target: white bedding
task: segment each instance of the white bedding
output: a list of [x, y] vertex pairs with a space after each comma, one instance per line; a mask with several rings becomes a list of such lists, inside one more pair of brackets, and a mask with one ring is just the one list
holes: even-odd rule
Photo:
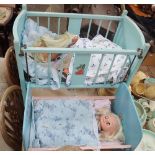
[[[124, 67], [123, 66], [125, 61], [126, 57], [125, 55], [118, 55], [116, 56], [108, 78], [107, 75], [114, 56], [113, 54], [105, 54], [103, 57], [100, 68], [98, 74], [97, 79], [95, 83], [99, 83], [103, 82], [108, 81], [112, 81], [113, 83], [121, 81], [125, 75], [128, 68], [128, 67], [126, 64]], [[87, 38], [81, 38], [71, 47], [76, 48], [89, 48], [110, 49], [116, 49], [121, 50], [122, 48], [116, 44], [105, 38], [101, 35], [97, 35], [91, 40], [90, 40]], [[94, 83], [93, 82], [93, 81], [97, 73], [98, 68], [101, 60], [102, 54], [91, 54], [90, 62], [89, 63], [88, 70], [86, 75], [85, 84], [89, 85]], [[69, 75], [67, 78], [67, 84], [70, 84], [72, 74], [73, 70], [74, 57], [73, 57], [70, 64], [69, 71]], [[121, 71], [122, 66], [123, 68], [124, 69]], [[106, 79], [107, 77], [107, 80]]]

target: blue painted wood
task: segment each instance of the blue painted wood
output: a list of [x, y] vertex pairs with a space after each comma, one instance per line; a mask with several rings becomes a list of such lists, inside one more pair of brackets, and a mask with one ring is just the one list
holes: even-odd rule
[[[119, 84], [112, 84], [114, 85], [108, 84], [95, 84], [88, 86], [90, 85], [86, 85], [80, 84], [82, 85], [77, 85], [76, 83], [68, 86], [67, 87], [65, 83], [61, 83], [60, 88], [64, 88], [69, 89], [74, 88], [78, 89], [79, 88], [118, 88]], [[49, 88], [49, 87], [48, 83], [47, 85], [41, 85], [43, 86], [39, 85], [36, 84], [32, 83], [31, 83], [31, 87], [34, 88]]]
[[25, 11], [27, 10], [27, 5], [26, 4], [22, 4], [22, 10], [26, 10]]
[[105, 37], [106, 39], [109, 33], [110, 28], [112, 23], [112, 21], [109, 21], [109, 22], [107, 30]]
[[50, 30], [50, 17], [48, 17], [48, 30]]
[[[126, 66], [128, 59], [129, 61], [129, 56], [127, 54], [124, 62], [121, 68], [122, 69]], [[130, 62], [129, 62], [130, 64], [132, 63]], [[121, 71], [120, 70], [120, 72], [121, 72]]]
[[126, 84], [127, 82], [128, 87], [129, 86], [131, 82], [133, 77], [136, 73], [138, 70], [140, 66], [143, 61], [143, 60], [145, 57], [150, 47], [150, 44], [146, 43], [143, 45], [142, 51], [143, 49], [142, 54], [142, 58], [138, 58], [138, 56], [133, 63], [133, 66], [131, 67], [129, 75]]
[[119, 39], [121, 36], [122, 31], [121, 33], [122, 29], [123, 21], [119, 21], [118, 26], [115, 33], [113, 40], [114, 43], [118, 44]]
[[41, 18], [37, 17], [37, 21], [38, 27], [40, 24], [40, 19]]
[[89, 21], [89, 25], [87, 35], [87, 39], [89, 37], [90, 29], [91, 29], [92, 19]]
[[103, 83], [107, 83], [109, 76], [111, 70], [116, 57], [116, 54], [114, 54], [113, 59], [110, 65], [110, 67], [108, 73], [105, 78], [105, 82]]
[[60, 32], [60, 22], [61, 18], [58, 18], [58, 29], [57, 33], [59, 36]]
[[14, 41], [13, 39], [15, 51], [17, 63], [18, 71], [20, 79], [20, 84], [22, 91], [23, 100], [25, 101], [26, 93], [26, 85], [24, 76], [23, 71], [22, 59], [21, 58], [19, 55], [19, 54], [21, 50], [21, 37], [22, 31], [24, 27], [26, 16], [26, 11], [25, 10], [21, 11], [21, 12], [16, 19], [13, 26], [13, 31]]
[[93, 83], [97, 83], [96, 82], [100, 68], [101, 68], [101, 66], [104, 56], [104, 54], [102, 54], [98, 68], [94, 79], [93, 78]]
[[123, 54], [125, 53], [131, 55], [137, 55], [137, 57], [140, 53], [136, 50], [120, 49], [103, 49], [95, 48], [95, 51], [94, 49], [82, 48], [51, 48], [45, 47], [47, 48], [43, 47], [28, 47], [25, 49], [26, 48], [22, 48], [21, 47], [22, 51], [26, 52], [41, 53], [70, 53], [72, 54], [74, 50], [74, 53], [81, 54], [96, 54], [94, 53], [99, 54]]
[[60, 69], [59, 76], [59, 80], [60, 84], [62, 80], [62, 76], [64, 65], [63, 66], [64, 62], [63, 59], [60, 63]]
[[[73, 69], [73, 73], [71, 79], [71, 85], [83, 85], [83, 89], [85, 87], [84, 80], [85, 82], [85, 78], [87, 71], [87, 70], [89, 63], [90, 57], [90, 53], [89, 55], [87, 54], [76, 54], [74, 60]], [[81, 66], [83, 65], [85, 66], [83, 70], [83, 74], [78, 74], [77, 72], [81, 69], [76, 69]]]
[[69, 18], [69, 21], [68, 32], [78, 35], [80, 34], [80, 30], [81, 26], [82, 18], [77, 18], [79, 19], [73, 18]]
[[32, 98], [31, 94], [32, 94], [31, 90], [32, 91], [30, 87], [30, 83], [29, 83], [27, 88], [27, 92], [26, 96], [25, 105], [24, 115], [23, 124], [23, 134], [22, 132], [23, 136], [23, 139], [24, 149], [27, 150], [29, 146], [29, 144], [30, 138], [29, 140], [30, 134], [31, 121], [32, 115], [32, 107], [31, 102]]
[[131, 55], [128, 55], [129, 60], [129, 64], [131, 64], [132, 60], [131, 62]]
[[127, 14], [127, 12], [128, 11], [124, 10], [121, 17], [123, 18], [123, 20], [120, 20], [117, 28], [116, 31], [115, 35], [113, 39], [113, 42], [119, 45], [123, 45], [121, 47], [125, 48], [124, 47], [122, 41], [122, 39], [121, 39], [123, 35], [124, 31], [123, 27], [124, 19], [124, 18]]
[[102, 20], [100, 20], [98, 27], [97, 34], [99, 34], [100, 29], [102, 22]]
[[37, 72], [38, 74], [37, 69], [37, 62], [36, 55], [38, 54], [35, 53], [34, 57], [34, 61], [35, 73], [35, 81], [37, 84], [37, 79], [38, 75]]
[[[142, 48], [144, 46], [145, 42], [144, 36], [143, 35], [139, 28], [138, 28], [134, 22], [130, 22], [132, 21], [129, 17], [125, 16], [124, 19], [123, 26], [122, 26], [124, 33], [122, 38], [119, 39], [123, 40], [124, 46], [127, 49], [133, 49]], [[129, 42], [130, 40], [130, 44]]]
[[51, 71], [51, 64], [52, 66], [51, 59], [51, 54], [48, 54], [48, 78], [47, 76], [48, 80], [48, 84], [50, 88], [50, 81], [52, 72]]
[[116, 98], [112, 104], [112, 111], [117, 114], [121, 118], [123, 129], [123, 131], [125, 135], [125, 143], [129, 145], [131, 145], [131, 150], [133, 150], [137, 147], [141, 140], [142, 136], [142, 130], [141, 125], [136, 108], [134, 104], [134, 101], [130, 93], [129, 92], [127, 85], [125, 83], [121, 83], [119, 87], [116, 94]]
[[65, 13], [49, 12], [41, 12], [27, 11], [27, 16], [30, 17], [37, 17], [35, 16], [44, 17], [62, 17], [66, 18], [79, 19], [97, 19], [102, 20], [100, 19], [105, 20], [120, 21], [124, 18], [120, 16], [101, 15], [87, 14], [81, 14], [69, 13]]
[[[83, 85], [83, 83], [80, 85], [75, 82], [75, 84], [72, 84], [68, 86], [64, 83], [61, 83], [60, 88], [64, 88], [69, 89], [74, 88], [78, 89], [76, 88], [118, 88], [119, 84], [116, 84], [118, 83], [111, 85], [113, 84], [95, 84], [88, 86], [90, 85]], [[33, 88], [50, 88], [48, 84], [46, 85], [38, 85], [33, 83], [32, 82], [30, 86]]]

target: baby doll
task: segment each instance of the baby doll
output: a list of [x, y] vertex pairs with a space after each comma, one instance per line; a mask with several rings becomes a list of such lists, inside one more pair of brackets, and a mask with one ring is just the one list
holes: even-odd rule
[[123, 135], [121, 122], [118, 116], [110, 111], [110, 110], [104, 107], [105, 108], [98, 109], [96, 112], [96, 116], [97, 116], [96, 118], [98, 123], [100, 139], [102, 141], [109, 141], [118, 140], [123, 142], [124, 140], [124, 135]]
[[[62, 48], [66, 48], [71, 46], [77, 42], [78, 38], [79, 37], [75, 35], [68, 32], [64, 32], [66, 33], [59, 35], [55, 37], [50, 37], [52, 36], [48, 35], [47, 34], [39, 38], [33, 45], [35, 47], [45, 47]], [[48, 54], [46, 53], [41, 53], [37, 54], [37, 60], [41, 62], [47, 62], [48, 60]], [[57, 53], [52, 53], [51, 56], [51, 60], [56, 60], [59, 56], [61, 54]]]

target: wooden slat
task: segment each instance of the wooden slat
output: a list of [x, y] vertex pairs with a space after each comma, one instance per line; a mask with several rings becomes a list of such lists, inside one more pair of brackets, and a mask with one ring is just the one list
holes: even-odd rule
[[100, 19], [107, 20], [119, 21], [123, 20], [123, 17], [121, 16], [116, 16], [106, 15], [102, 15], [86, 14], [82, 14], [68, 13], [64, 13], [48, 12], [44, 12], [34, 11], [36, 12], [32, 11], [28, 11], [27, 14], [28, 18], [30, 15], [31, 17], [35, 16], [42, 17], [60, 17], [76, 19], [98, 19], [102, 20]]
[[[81, 150], [93, 150], [104, 149], [102, 150], [107, 149], [126, 149], [131, 148], [131, 145], [124, 145], [118, 144], [115, 144], [111, 145], [103, 145], [98, 148], [96, 147], [90, 147], [88, 146], [84, 147], [80, 147]], [[30, 148], [27, 150], [32, 151], [55, 151], [59, 148], [58, 147], [56, 148]]]
[[50, 17], [48, 17], [48, 30], [50, 30]]
[[134, 55], [139, 56], [140, 54], [141, 53], [136, 51], [136, 50], [120, 49], [108, 49], [92, 48], [94, 49], [88, 48], [58, 48], [42, 47], [28, 47], [25, 49], [26, 48], [21, 48], [23, 52], [27, 52], [40, 53], [54, 53], [52, 52], [57, 53], [69, 53], [73, 54], [73, 50], [76, 55], [76, 53], [79, 54], [84, 54], [82, 55], [87, 54], [116, 54], [117, 52], [117, 55], [122, 54]]
[[100, 68], [104, 57], [104, 54], [102, 54], [102, 56], [100, 60], [99, 66], [98, 67], [97, 72], [94, 79], [93, 78], [93, 83], [95, 83], [97, 79]]
[[62, 76], [64, 64], [62, 59], [61, 61], [60, 63], [60, 67], [59, 78], [60, 85], [61, 84], [62, 78], [64, 76]]
[[112, 61], [107, 75], [106, 76], [104, 84], [105, 82], [106, 84], [106, 82], [108, 79], [109, 75], [114, 63], [116, 56], [116, 55], [115, 53]]
[[128, 59], [129, 59], [129, 56], [127, 55], [123, 64], [121, 68], [122, 70], [124, 68], [126, 64]]
[[92, 22], [92, 18], [89, 22], [89, 27], [87, 33], [87, 39], [89, 36], [90, 30]]
[[106, 39], [108, 36], [111, 25], [112, 21], [109, 21], [109, 22], [107, 30], [105, 37]]
[[48, 54], [48, 84], [50, 87], [50, 80], [52, 76], [51, 73], [51, 66], [52, 68], [51, 63], [51, 54]]
[[60, 19], [62, 18], [58, 18], [58, 28], [57, 33], [59, 36], [60, 32]]
[[38, 16], [37, 17], [37, 23], [39, 27], [40, 21], [40, 20]]
[[104, 99], [114, 100], [115, 98], [115, 96], [58, 96], [60, 97], [56, 96], [48, 96], [50, 97], [46, 96], [33, 96], [33, 99], [39, 99], [37, 100], [41, 99], [39, 100], [43, 99], [48, 100], [59, 99], [57, 98], [62, 99], [83, 99], [98, 100], [106, 100]]
[[36, 84], [38, 84], [37, 81], [37, 76], [38, 78], [37, 73], [37, 66], [36, 68], [37, 64], [36, 56], [37, 54], [35, 52], [34, 57], [34, 61], [35, 73], [35, 80]]
[[99, 33], [102, 22], [102, 20], [100, 20], [97, 32], [98, 35]]

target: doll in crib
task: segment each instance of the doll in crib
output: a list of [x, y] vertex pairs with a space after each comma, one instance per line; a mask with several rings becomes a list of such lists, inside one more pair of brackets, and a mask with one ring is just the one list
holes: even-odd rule
[[99, 133], [99, 138], [101, 142], [106, 141], [115, 141], [124, 142], [124, 137], [122, 129], [122, 127], [120, 119], [117, 115], [112, 112], [111, 111], [111, 110], [105, 107], [102, 108], [97, 110], [96, 111], [96, 118], [98, 123]]
[[[77, 35], [72, 34], [68, 32], [63, 33], [65, 34], [58, 35], [58, 36], [54, 38], [48, 35], [45, 35], [39, 38], [33, 45], [35, 47], [45, 47], [62, 48], [68, 48], [76, 43], [79, 38]], [[48, 53], [38, 53], [37, 56], [37, 60], [41, 62], [47, 62], [48, 60]], [[51, 60], [53, 61], [57, 59], [60, 55], [59, 53], [52, 53], [51, 56]]]

